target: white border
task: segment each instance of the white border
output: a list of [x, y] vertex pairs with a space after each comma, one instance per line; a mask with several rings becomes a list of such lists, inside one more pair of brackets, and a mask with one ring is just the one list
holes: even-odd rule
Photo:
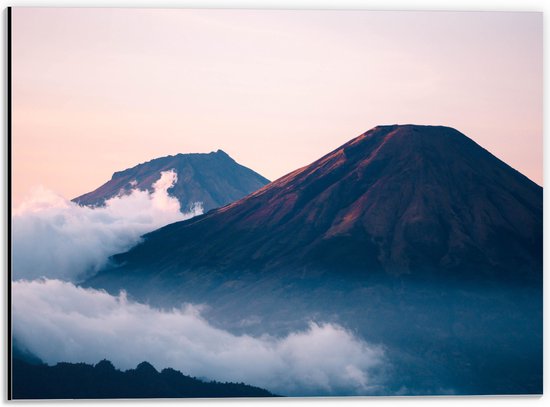
[[[9, 6], [20, 7], [140, 7], [163, 8], [234, 8], [265, 9], [356, 9], [379, 10], [435, 10], [458, 11], [544, 11], [544, 66], [547, 66], [548, 37], [547, 16], [550, 6], [550, 1], [546, 0], [381, 0], [212, 0], [193, 1], [175, 0], [148, 1], [140, 0], [90, 1], [60, 0], [56, 1], [0, 0], [2, 15], [1, 31], [3, 56], [1, 86], [3, 98], [0, 105], [6, 110], [6, 47], [5, 43], [6, 21], [5, 8]], [[355, 405], [389, 406], [396, 402], [402, 405], [413, 406], [432, 406], [466, 404], [470, 406], [528, 406], [543, 403], [547, 397], [414, 397], [352, 398], [326, 398], [259, 400], [193, 400], [139, 401], [46, 401], [39, 404], [58, 405], [86, 404], [92, 406], [110, 406], [136, 404], [143, 406], [155, 406], [159, 404], [168, 404], [183, 403], [187, 406], [238, 405], [252, 406], [265, 405], [303, 406], [320, 404], [324, 406]], [[5, 175], [6, 139], [5, 114], [1, 114], [3, 140], [1, 147], [2, 167], [0, 181], [4, 198], [0, 201], [2, 233], [0, 240], [2, 248], [2, 271], [0, 298], [2, 306], [2, 329], [0, 361], [0, 375], [2, 404], [6, 404], [6, 354], [5, 350], [6, 326], [6, 279], [5, 260], [7, 243], [6, 238], [6, 220], [7, 196]], [[544, 75], [544, 154], [546, 158], [550, 145], [546, 141], [547, 132], [548, 106], [546, 102], [548, 93], [547, 68]], [[548, 381], [550, 374], [547, 369], [548, 363], [547, 351], [543, 361], [545, 367], [544, 390], [549, 391]], [[545, 312], [548, 301], [547, 279], [545, 279]], [[548, 230], [548, 219], [545, 215], [544, 222], [545, 237]], [[544, 178], [548, 179], [549, 166], [544, 165]], [[545, 254], [550, 246], [547, 238], [544, 242]], [[545, 325], [545, 340], [549, 337]], [[549, 202], [545, 191], [545, 203]], [[14, 402], [20, 404], [30, 404], [27, 402]]]

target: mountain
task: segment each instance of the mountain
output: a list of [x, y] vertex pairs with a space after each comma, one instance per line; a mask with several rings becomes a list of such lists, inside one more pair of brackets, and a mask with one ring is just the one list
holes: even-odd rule
[[202, 202], [205, 213], [211, 209], [223, 206], [241, 198], [267, 184], [268, 180], [250, 169], [239, 164], [223, 151], [219, 150], [206, 154], [180, 154], [158, 158], [119, 172], [115, 172], [110, 180], [95, 190], [73, 199], [77, 204], [94, 206], [101, 205], [108, 199], [136, 188], [151, 191], [153, 183], [159, 179], [162, 171], [176, 170], [178, 178], [174, 186], [169, 190], [169, 194], [177, 198], [180, 202], [182, 211], [187, 211], [194, 202]]
[[15, 357], [13, 367], [13, 390], [12, 394], [14, 399], [68, 399], [163, 398], [188, 398], [249, 397], [275, 397], [271, 393], [263, 389], [239, 383], [206, 382], [183, 374], [173, 369], [164, 369], [160, 372], [147, 362], [142, 362], [135, 368], [123, 372], [115, 368], [112, 363], [106, 360], [101, 361], [94, 366], [82, 363], [59, 363], [54, 366], [49, 366], [45, 364], [31, 364]]
[[145, 242], [115, 259], [125, 269], [166, 268], [167, 263], [182, 268], [215, 268], [219, 270], [279, 271], [290, 268], [312, 273], [323, 272], [366, 275], [382, 271], [391, 274], [408, 274], [428, 270], [436, 274], [464, 272], [539, 281], [542, 261], [542, 188], [504, 163], [456, 130], [447, 127], [406, 125], [402, 126], [379, 126], [359, 136], [316, 161], [273, 182], [243, 199], [198, 218], [169, 225], [145, 236]]
[[213, 324], [238, 334], [263, 335], [286, 335], [306, 327], [309, 321], [338, 323], [370, 343], [381, 344], [387, 352], [386, 383], [382, 394], [540, 394], [542, 390], [542, 188], [454, 129], [438, 126], [392, 125], [373, 128], [303, 168], [297, 170], [228, 205], [192, 219], [169, 225], [144, 236], [143, 242], [127, 252], [114, 256], [110, 265], [83, 284], [116, 294], [123, 288], [131, 298], [161, 307], [175, 307], [187, 302], [207, 304], [202, 315]]

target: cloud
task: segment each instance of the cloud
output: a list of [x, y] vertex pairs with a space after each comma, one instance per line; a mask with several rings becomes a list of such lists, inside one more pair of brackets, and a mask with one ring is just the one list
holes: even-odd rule
[[104, 266], [111, 255], [127, 250], [139, 242], [141, 235], [171, 223], [187, 219], [202, 213], [202, 206], [197, 202], [188, 213], [180, 213], [179, 200], [168, 195], [167, 190], [177, 181], [177, 174], [174, 170], [161, 172], [161, 177], [153, 186], [153, 191], [134, 190], [128, 195], [118, 196], [107, 201], [104, 207], [92, 208], [78, 205], [43, 188], [37, 188], [29, 199], [22, 204], [13, 214], [13, 279], [28, 279], [44, 277], [73, 281], [79, 281], [94, 273]]
[[280, 338], [269, 336], [254, 337], [246, 335], [237, 336], [212, 326], [201, 316], [199, 308], [189, 305], [178, 309], [160, 310], [127, 299], [124, 293], [114, 297], [103, 291], [81, 288], [70, 283], [57, 280], [14, 281], [13, 288], [13, 332], [19, 343], [46, 362], [51, 364], [61, 361], [95, 363], [104, 358], [111, 360], [118, 368], [125, 369], [134, 367], [145, 359], [158, 369], [173, 367], [189, 375], [222, 381], [240, 381], [265, 388], [282, 395], [298, 395], [379, 394], [382, 389], [385, 354], [382, 347], [371, 345], [359, 339], [338, 325], [311, 323], [307, 330], [292, 333]]
[[[336, 324], [310, 324], [306, 330], [295, 332], [283, 337], [236, 335], [213, 326], [201, 316], [201, 307], [189, 305], [170, 310], [160, 310], [127, 299], [124, 293], [115, 297], [103, 291], [78, 287], [72, 283], [81, 281], [105, 265], [111, 255], [127, 250], [138, 242], [143, 234], [173, 222], [183, 220], [202, 213], [202, 207], [196, 204], [189, 213], [182, 214], [178, 200], [168, 195], [167, 190], [175, 183], [177, 175], [174, 171], [163, 172], [151, 192], [139, 190], [108, 200], [104, 207], [92, 208], [78, 205], [40, 187], [13, 215], [13, 334], [19, 344], [51, 365], [60, 361], [96, 363], [106, 357], [122, 370], [132, 368], [145, 359], [159, 369], [172, 367], [190, 375], [221, 381], [240, 381], [265, 388], [279, 394], [301, 395], [376, 394], [381, 393], [385, 355], [383, 348], [368, 344]], [[257, 319], [243, 320], [243, 326], [259, 323]]]

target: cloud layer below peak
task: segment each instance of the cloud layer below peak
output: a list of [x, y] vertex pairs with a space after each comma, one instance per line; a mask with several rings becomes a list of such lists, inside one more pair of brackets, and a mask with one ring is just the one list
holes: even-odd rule
[[82, 288], [59, 280], [14, 281], [13, 288], [13, 331], [20, 345], [50, 364], [61, 361], [95, 363], [105, 358], [111, 360], [120, 369], [132, 368], [145, 359], [159, 369], [171, 367], [193, 376], [222, 381], [242, 382], [262, 387], [281, 395], [298, 395], [378, 394], [382, 389], [385, 354], [382, 347], [368, 344], [336, 324], [310, 324], [306, 330], [292, 333], [284, 337], [236, 335], [212, 326], [201, 316], [199, 308], [189, 305], [170, 310], [160, 310], [127, 299], [124, 293], [114, 297], [103, 291]]
[[115, 197], [106, 201], [105, 206], [93, 208], [76, 204], [42, 187], [35, 189], [30, 198], [14, 211], [13, 222], [13, 279], [56, 278], [72, 282], [80, 281], [96, 272], [107, 263], [109, 257], [117, 253], [127, 250], [139, 242], [142, 235], [173, 222], [184, 220], [202, 213], [202, 207], [194, 204], [192, 212], [181, 213], [179, 202], [176, 198], [169, 196], [167, 191], [177, 180], [177, 174], [173, 171], [161, 172], [161, 177], [153, 186], [153, 191], [134, 190], [129, 194]]

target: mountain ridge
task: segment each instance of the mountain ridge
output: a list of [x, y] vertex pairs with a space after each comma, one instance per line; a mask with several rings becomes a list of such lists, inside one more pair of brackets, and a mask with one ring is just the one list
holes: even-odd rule
[[246, 197], [192, 220], [172, 224], [146, 235], [143, 243], [124, 255], [117, 255], [114, 259], [126, 263], [149, 246], [155, 251], [155, 240], [161, 240], [168, 253], [176, 252], [176, 256], [192, 252], [195, 258], [179, 262], [184, 267], [217, 267], [222, 269], [233, 262], [251, 269], [261, 262], [264, 268], [272, 269], [293, 265], [338, 267], [343, 262], [343, 268], [382, 270], [405, 275], [418, 268], [445, 269], [476, 267], [512, 271], [517, 267], [529, 270], [538, 265], [542, 251], [542, 188], [456, 130], [441, 126], [392, 125], [374, 127], [310, 164], [283, 176]]
[[178, 178], [174, 185], [168, 191], [169, 195], [176, 197], [180, 201], [181, 209], [185, 212], [196, 202], [202, 202], [205, 211], [219, 207], [241, 198], [266, 184], [270, 181], [250, 169], [239, 164], [222, 150], [208, 153], [193, 153], [170, 155], [153, 159], [124, 170], [114, 172], [110, 180], [94, 190], [73, 199], [77, 204], [93, 206], [103, 205], [106, 200], [115, 196], [127, 194], [134, 188], [152, 191], [152, 186], [159, 178], [162, 171], [175, 170]]
[[148, 362], [140, 362], [136, 368], [123, 371], [115, 368], [111, 362], [105, 359], [94, 365], [83, 363], [73, 363], [61, 362], [51, 366], [42, 363], [38, 364], [31, 364], [21, 359], [15, 358], [13, 366], [14, 371], [13, 394], [13, 399], [111, 399], [124, 398], [128, 399], [145, 398], [214, 398], [237, 397], [278, 397], [268, 391], [261, 388], [241, 383], [205, 381], [184, 374], [177, 370], [170, 368], [166, 368], [159, 372]]
[[110, 265], [83, 285], [106, 290], [116, 295], [123, 288], [131, 298], [161, 307], [177, 307], [186, 302], [208, 304], [204, 315], [211, 323], [236, 334], [287, 335], [313, 321], [336, 322], [370, 343], [384, 344], [388, 357], [388, 394], [542, 394], [542, 311], [542, 188], [453, 128], [418, 126], [376, 127], [318, 159], [240, 200], [187, 221], [175, 223], [145, 235], [142, 243], [125, 253], [114, 256]]

